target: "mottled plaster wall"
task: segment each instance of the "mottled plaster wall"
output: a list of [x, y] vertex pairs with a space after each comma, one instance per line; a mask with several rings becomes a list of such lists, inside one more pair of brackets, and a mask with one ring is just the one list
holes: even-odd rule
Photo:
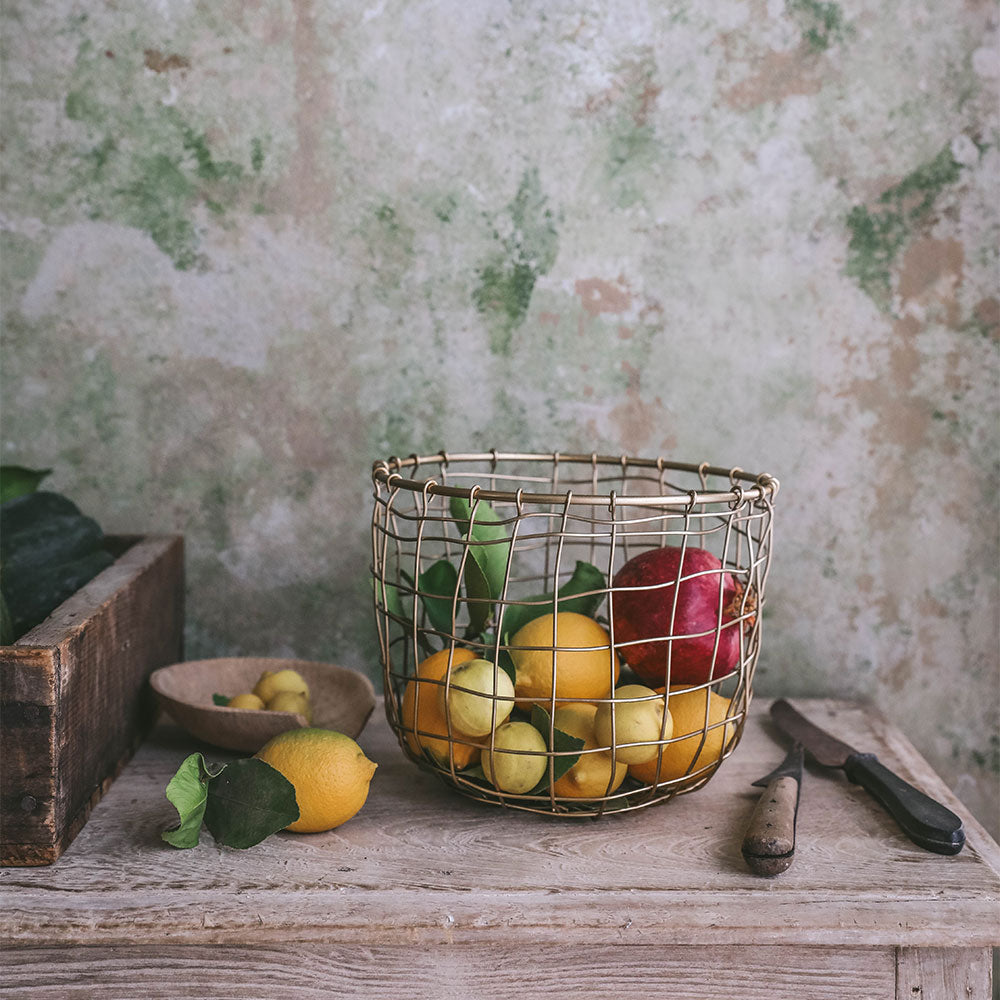
[[183, 530], [188, 542], [188, 655], [255, 653], [325, 658], [377, 671], [367, 582], [370, 462], [393, 453], [504, 447], [657, 454], [775, 473], [782, 481], [759, 692], [869, 698], [902, 728], [994, 832], [1000, 832], [998, 716], [998, 117], [997, 5], [984, 2], [770, 0], [537, 2], [275, 0], [133, 4], [8, 1], [3, 14], [3, 459], [56, 469], [51, 482], [116, 531]]

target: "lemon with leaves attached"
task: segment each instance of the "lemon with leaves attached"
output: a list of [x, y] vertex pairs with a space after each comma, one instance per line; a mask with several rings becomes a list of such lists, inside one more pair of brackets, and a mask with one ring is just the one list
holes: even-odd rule
[[577, 798], [599, 798], [612, 793], [621, 785], [628, 773], [627, 765], [613, 759], [610, 749], [602, 750], [596, 749], [601, 745], [595, 737], [595, 718], [598, 706], [586, 703], [575, 703], [557, 708], [553, 717], [553, 723], [556, 729], [584, 741], [581, 754], [578, 761], [552, 785], [555, 796]]
[[357, 814], [367, 799], [370, 783], [378, 765], [366, 757], [362, 749], [353, 739], [338, 731], [316, 728], [300, 728], [283, 732], [271, 739], [255, 756], [280, 772], [294, 787], [300, 817], [287, 827], [289, 831], [306, 833], [323, 832], [339, 826]]

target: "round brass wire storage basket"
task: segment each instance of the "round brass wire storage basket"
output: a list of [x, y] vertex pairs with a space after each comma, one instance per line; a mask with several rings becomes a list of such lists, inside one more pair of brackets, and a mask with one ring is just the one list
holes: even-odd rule
[[704, 786], [742, 737], [759, 650], [778, 480], [732, 468], [621, 456], [489, 452], [386, 459], [373, 465], [374, 504], [372, 525], [374, 606], [383, 669], [386, 716], [407, 756], [462, 793], [483, 802], [545, 814], [596, 816], [650, 806]]

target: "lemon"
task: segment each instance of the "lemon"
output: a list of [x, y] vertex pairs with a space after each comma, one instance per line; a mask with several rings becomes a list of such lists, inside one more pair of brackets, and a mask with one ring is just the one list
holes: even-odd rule
[[476, 657], [472, 651], [459, 647], [452, 652], [446, 648], [428, 657], [418, 665], [416, 678], [410, 678], [405, 689], [401, 709], [401, 721], [405, 731], [405, 738], [412, 752], [419, 757], [424, 748], [440, 766], [449, 766], [449, 755], [453, 754], [455, 768], [461, 770], [478, 758], [480, 748], [461, 742], [448, 740], [448, 722], [441, 709], [441, 692], [443, 684], [436, 683], [444, 680], [447, 673], [450, 654], [452, 659], [452, 668]]
[[561, 612], [557, 615], [548, 614], [535, 619], [523, 626], [510, 641], [510, 653], [516, 668], [515, 690], [518, 698], [542, 704], [550, 701], [554, 690], [558, 705], [561, 699], [597, 700], [608, 697], [618, 678], [620, 666], [618, 658], [612, 651], [609, 634], [593, 619], [574, 612]]
[[[629, 683], [615, 690], [614, 700], [604, 702], [597, 707], [594, 726], [597, 743], [610, 748], [614, 742], [616, 759], [627, 764], [639, 764], [656, 757], [659, 748], [656, 741], [669, 739], [673, 729], [672, 715], [665, 708], [664, 698], [647, 686]], [[627, 699], [644, 699], [636, 701]]]
[[715, 763], [722, 756], [726, 743], [735, 730], [735, 724], [726, 722], [730, 706], [730, 700], [704, 688], [691, 689], [682, 685], [672, 685], [667, 705], [673, 721], [673, 740], [662, 747], [662, 759], [657, 773], [659, 753], [646, 762], [629, 766], [629, 775], [646, 784], [661, 783], [691, 775], [693, 780], [697, 779], [697, 772]]
[[252, 709], [260, 710], [264, 708], [264, 703], [257, 695], [247, 692], [241, 693], [229, 699], [227, 706], [231, 708]]
[[538, 730], [527, 722], [516, 721], [503, 723], [493, 732], [493, 751], [485, 747], [482, 754], [482, 768], [487, 779], [498, 790], [515, 794], [523, 794], [535, 787], [548, 769], [548, 758], [546, 741]]
[[368, 759], [359, 745], [347, 735], [331, 730], [312, 728], [301, 728], [286, 731], [272, 738], [255, 756], [275, 768], [293, 785], [300, 815], [298, 819], [285, 829], [294, 832], [313, 833], [332, 829], [352, 818], [364, 805], [377, 764]]
[[283, 669], [275, 672], [265, 670], [261, 675], [253, 691], [266, 705], [279, 691], [290, 691], [305, 694], [308, 698], [309, 692], [308, 685], [299, 673], [292, 669]]
[[592, 750], [597, 752], [581, 753], [579, 760], [561, 777], [552, 785], [555, 796], [581, 798], [598, 798], [615, 791], [623, 782], [628, 772], [626, 764], [614, 760], [610, 750], [595, 751], [600, 744], [595, 736], [595, 718], [598, 708], [594, 704], [576, 703], [557, 708], [553, 716], [554, 727], [572, 736], [584, 740], [583, 750]]
[[267, 710], [274, 711], [295, 712], [305, 717], [310, 722], [312, 715], [309, 699], [303, 694], [291, 691], [280, 691], [266, 703]]
[[[453, 669], [446, 699], [453, 727], [468, 736], [483, 736], [488, 734], [498, 725], [506, 721], [514, 706], [514, 685], [506, 672], [485, 659], [472, 659]], [[441, 688], [441, 698], [445, 699], [445, 689]]]

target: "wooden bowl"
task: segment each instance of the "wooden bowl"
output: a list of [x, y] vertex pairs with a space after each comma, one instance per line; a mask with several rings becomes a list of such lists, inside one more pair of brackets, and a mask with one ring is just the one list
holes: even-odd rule
[[[355, 670], [325, 663], [277, 658], [237, 657], [183, 662], [158, 669], [151, 674], [150, 682], [163, 707], [175, 721], [200, 740], [225, 749], [254, 753], [274, 736], [289, 729], [311, 726], [337, 730], [355, 739], [361, 732], [375, 707], [375, 690], [369, 678]], [[229, 697], [252, 690], [264, 670], [295, 669], [309, 685], [312, 723], [299, 713], [233, 708], [213, 704], [214, 693]]]

